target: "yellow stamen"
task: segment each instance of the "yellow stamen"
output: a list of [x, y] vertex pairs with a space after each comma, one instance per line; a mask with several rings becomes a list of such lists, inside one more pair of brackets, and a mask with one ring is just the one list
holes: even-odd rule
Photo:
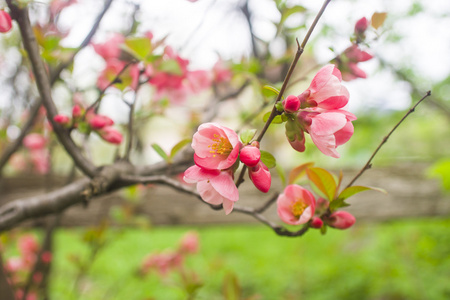
[[214, 158], [216, 155], [228, 155], [232, 152], [233, 148], [231, 144], [228, 139], [225, 138], [218, 135], [219, 134], [214, 134], [214, 138], [212, 139], [213, 143], [207, 147], [211, 148], [210, 153], [212, 153]]
[[309, 206], [305, 203], [300, 201], [296, 201], [298, 202], [293, 203], [291, 207], [291, 211], [296, 218], [300, 217], [303, 214], [304, 210]]

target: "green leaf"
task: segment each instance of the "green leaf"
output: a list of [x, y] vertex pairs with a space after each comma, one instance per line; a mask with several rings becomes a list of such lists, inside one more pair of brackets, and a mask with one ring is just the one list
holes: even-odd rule
[[298, 5], [288, 8], [282, 11], [282, 15], [279, 23], [277, 27], [277, 34], [280, 32], [286, 20], [292, 15], [296, 13], [301, 13], [306, 11], [306, 8], [302, 6]]
[[368, 190], [373, 190], [381, 192], [386, 194], [386, 191], [382, 189], [378, 188], [363, 186], [350, 186], [342, 191], [339, 195], [338, 198], [344, 200], [358, 193]]
[[268, 168], [272, 168], [276, 166], [276, 160], [272, 154], [266, 151], [262, 151], [261, 149], [261, 160]]
[[428, 176], [435, 178], [440, 178], [440, 179], [442, 183], [442, 187], [444, 191], [450, 191], [450, 159], [441, 159], [432, 165], [427, 171]]
[[263, 94], [265, 89], [266, 90], [273, 92], [274, 94], [279, 95], [280, 91], [276, 88], [272, 86], [268, 85], [264, 85], [263, 88]]
[[315, 167], [313, 168], [307, 168], [306, 172], [310, 180], [326, 197], [330, 202], [334, 199], [336, 192], [337, 185], [333, 175], [324, 169]]
[[347, 203], [346, 204], [345, 199], [340, 199], [340, 198], [335, 200], [331, 202], [330, 203], [329, 208], [331, 212], [333, 212], [340, 208], [345, 207], [347, 207], [351, 205]]
[[183, 139], [174, 146], [171, 150], [169, 157], [170, 161], [171, 161], [178, 152], [193, 140], [191, 139]]
[[257, 131], [256, 129], [244, 129], [240, 134], [240, 138], [241, 142], [245, 145], [249, 144], [251, 140], [252, 140], [255, 135]]
[[311, 167], [315, 164], [312, 162], [307, 162], [309, 163], [302, 164], [298, 166], [291, 170], [290, 174], [289, 172], [289, 177], [288, 184], [294, 184], [299, 179], [305, 175], [306, 171], [306, 169]]
[[127, 38], [125, 41], [125, 46], [126, 44], [125, 50], [129, 52], [137, 58], [141, 60], [145, 60], [148, 55], [152, 53], [152, 47], [151, 42], [148, 38], [144, 37], [130, 37], [132, 38]]
[[177, 61], [176, 61], [172, 59], [170, 60], [164, 61], [160, 63], [159, 69], [160, 71], [179, 76], [182, 75], [182, 71], [180, 66]]
[[160, 156], [161, 157], [166, 161], [170, 160], [169, 159], [169, 158], [162, 148], [159, 145], [155, 144], [150, 145], [152, 146], [152, 147]]
[[240, 285], [237, 276], [233, 273], [227, 273], [225, 276], [223, 283], [222, 289], [224, 298], [227, 300], [237, 300], [241, 299], [241, 293], [242, 293]]

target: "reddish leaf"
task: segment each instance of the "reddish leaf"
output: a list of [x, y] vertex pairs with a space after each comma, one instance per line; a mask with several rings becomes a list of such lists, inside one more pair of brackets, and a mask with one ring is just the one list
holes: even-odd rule
[[320, 168], [307, 168], [306, 172], [310, 180], [326, 197], [330, 202], [334, 199], [336, 192], [337, 185], [333, 175], [324, 169]]
[[291, 170], [290, 174], [289, 172], [289, 177], [288, 184], [293, 184], [300, 178], [305, 174], [307, 168], [311, 167], [315, 164], [313, 162], [309, 162], [298, 166]]

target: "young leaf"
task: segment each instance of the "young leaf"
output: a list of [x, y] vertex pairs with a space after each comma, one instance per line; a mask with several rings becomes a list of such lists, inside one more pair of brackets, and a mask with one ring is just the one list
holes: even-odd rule
[[171, 151], [169, 156], [170, 160], [183, 148], [193, 140], [191, 139], [183, 139], [174, 146]]
[[164, 61], [160, 64], [159, 69], [161, 71], [171, 74], [180, 76], [181, 74], [182, 76], [182, 71], [180, 66], [177, 61], [176, 61], [172, 59], [170, 60]]
[[382, 189], [378, 188], [362, 186], [350, 186], [342, 191], [339, 195], [338, 198], [344, 200], [358, 193], [368, 190], [373, 190], [381, 192], [386, 194], [386, 191]]
[[333, 175], [324, 169], [315, 167], [313, 168], [308, 168], [306, 171], [307, 175], [310, 180], [326, 197], [330, 202], [334, 199], [336, 192], [337, 185]]
[[152, 147], [160, 156], [161, 157], [166, 161], [170, 160], [169, 159], [169, 158], [162, 148], [159, 145], [155, 144], [150, 145], [152, 146]]
[[125, 49], [137, 58], [141, 60], [145, 60], [146, 57], [150, 54], [152, 49], [151, 45], [151, 41], [148, 38], [144, 37], [134, 37], [130, 38], [125, 39], [125, 45], [126, 45]]
[[264, 85], [263, 88], [263, 90], [268, 90], [276, 94], [277, 95], [281, 92], [276, 88], [272, 86], [268, 85]]
[[261, 149], [261, 160], [268, 168], [272, 168], [276, 166], [276, 160], [273, 155], [266, 151], [262, 151]]
[[[277, 115], [272, 121], [272, 124], [279, 124], [283, 123], [283, 119], [281, 115]], [[271, 112], [271, 111], [267, 112], [263, 117], [263, 122], [267, 122], [268, 118], [269, 119]]]
[[241, 132], [240, 135], [241, 142], [245, 145], [249, 144], [251, 140], [252, 140], [255, 135], [257, 130], [255, 129], [246, 129]]
[[385, 12], [380, 13], [376, 12], [372, 15], [371, 21], [371, 25], [373, 28], [377, 29], [382, 26], [387, 16], [387, 13]]
[[329, 208], [331, 212], [333, 212], [340, 208], [345, 207], [347, 207], [351, 205], [347, 203], [346, 203], [344, 199], [339, 198], [335, 200], [330, 202]]
[[293, 184], [305, 174], [307, 168], [311, 167], [315, 164], [313, 162], [309, 162], [298, 166], [291, 170], [290, 174], [289, 172], [289, 177], [288, 184]]

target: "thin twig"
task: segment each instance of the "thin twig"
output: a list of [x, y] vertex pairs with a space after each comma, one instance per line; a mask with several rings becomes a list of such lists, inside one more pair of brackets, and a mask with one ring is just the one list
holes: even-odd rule
[[387, 141], [392, 134], [409, 115], [414, 112], [415, 108], [423, 101], [428, 97], [431, 95], [431, 91], [428, 91], [425, 96], [422, 97], [402, 118], [384, 138], [375, 150], [367, 162], [364, 166], [358, 173], [350, 182], [346, 187], [347, 188], [353, 185], [356, 180], [367, 170], [371, 168], [371, 163], [373, 159], [378, 152], [381, 148]]

